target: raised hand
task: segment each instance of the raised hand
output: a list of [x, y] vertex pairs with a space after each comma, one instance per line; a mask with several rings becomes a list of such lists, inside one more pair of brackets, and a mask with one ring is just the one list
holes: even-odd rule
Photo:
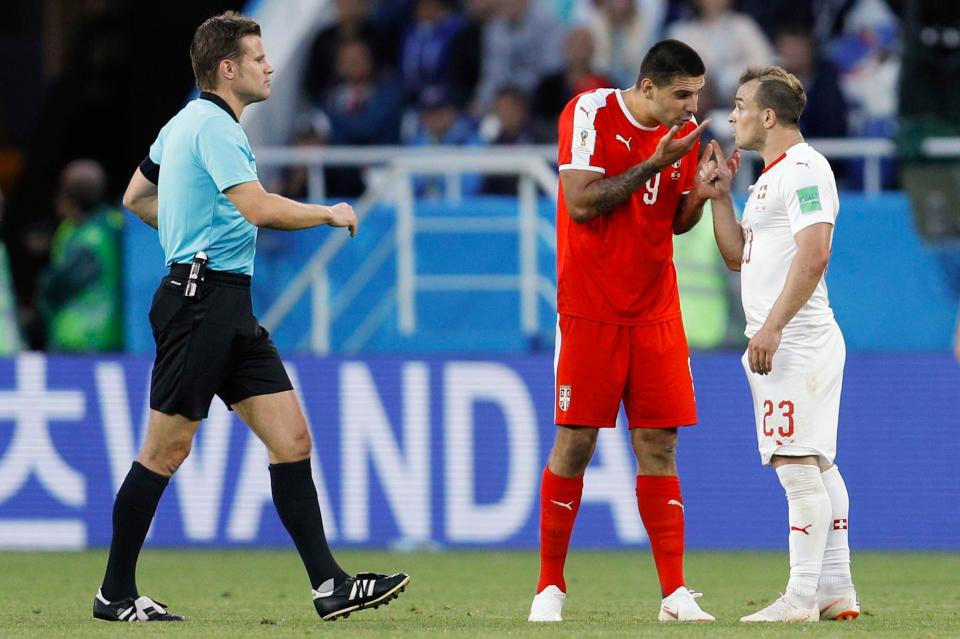
[[[741, 164], [741, 153], [739, 148], [735, 148], [731, 155], [725, 159], [725, 162], [732, 175], [736, 175]], [[714, 141], [718, 150], [721, 150], [721, 155], [723, 154], [719, 144]]]
[[712, 140], [705, 150], [697, 169], [697, 175], [698, 187], [705, 197], [714, 199], [727, 196], [730, 194], [733, 177], [739, 169], [741, 158], [739, 149], [735, 149], [729, 157], [724, 157], [722, 149], [716, 140]]
[[673, 125], [661, 139], [649, 160], [656, 168], [660, 170], [685, 156], [693, 147], [711, 120], [707, 118], [688, 134], [680, 139], [675, 137], [682, 125]]

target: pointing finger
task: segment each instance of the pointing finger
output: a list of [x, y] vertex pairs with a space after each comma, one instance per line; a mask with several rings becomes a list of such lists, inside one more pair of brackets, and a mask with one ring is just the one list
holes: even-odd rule
[[734, 163], [733, 170], [736, 171], [738, 170], [741, 163], [741, 157], [742, 159], [741, 153], [739, 149], [735, 149], [730, 158]]
[[691, 133], [686, 136], [686, 138], [696, 140], [694, 139], [698, 139], [703, 132], [710, 123], [712, 119], [707, 118], [697, 126]]
[[709, 117], [708, 119], [698, 125], [698, 126], [685, 136], [679, 139], [678, 142], [682, 144], [684, 148], [689, 149], [694, 146], [710, 121]]
[[710, 145], [713, 156], [717, 163], [719, 165], [723, 164], [725, 159], [723, 153], [722, 149], [720, 145], [716, 140], [711, 140]]
[[712, 154], [712, 147], [708, 144], [703, 150], [700, 161], [700, 165], [704, 165], [709, 161]]

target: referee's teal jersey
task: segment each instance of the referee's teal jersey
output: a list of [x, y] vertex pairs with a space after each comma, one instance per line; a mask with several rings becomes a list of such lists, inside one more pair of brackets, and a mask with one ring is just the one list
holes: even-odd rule
[[142, 172], [158, 185], [158, 230], [167, 265], [190, 262], [198, 251], [208, 254], [208, 269], [253, 275], [257, 227], [245, 219], [223, 192], [231, 187], [258, 179], [254, 155], [246, 135], [229, 106], [216, 94], [202, 92], [199, 98], [190, 102], [164, 126], [149, 151], [149, 156], [144, 165], [156, 165]]

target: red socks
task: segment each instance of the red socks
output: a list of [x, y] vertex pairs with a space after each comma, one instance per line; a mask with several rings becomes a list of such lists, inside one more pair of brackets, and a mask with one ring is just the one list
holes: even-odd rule
[[636, 481], [636, 490], [639, 512], [645, 528], [648, 534], [661, 586], [663, 596], [669, 595], [684, 584], [683, 569], [684, 537], [684, 515], [679, 480], [677, 476], [662, 476], [640, 475]]
[[[684, 517], [679, 480], [677, 476], [643, 476], [637, 476], [636, 491], [640, 515], [649, 537], [663, 595], [668, 595], [683, 585]], [[554, 474], [548, 468], [543, 471], [541, 487], [540, 549], [541, 565], [537, 594], [549, 585], [554, 585], [567, 592], [563, 572], [572, 531], [582, 496], [583, 477], [565, 478]]]
[[563, 574], [570, 538], [581, 499], [583, 487], [583, 477], [567, 478], [556, 475], [545, 467], [542, 478], [541, 489], [540, 547], [541, 565], [537, 594], [550, 585], [555, 585], [566, 593], [566, 586]]

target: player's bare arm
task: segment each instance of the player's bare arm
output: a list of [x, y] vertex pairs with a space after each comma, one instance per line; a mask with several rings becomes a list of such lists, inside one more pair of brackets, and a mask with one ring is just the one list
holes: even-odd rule
[[674, 137], [680, 129], [679, 125], [673, 126], [659, 142], [653, 154], [647, 159], [619, 175], [605, 178], [593, 171], [570, 170], [562, 171], [561, 176], [568, 211], [575, 222], [582, 223], [609, 212], [630, 198], [633, 193], [665, 167], [680, 159], [693, 148], [703, 131], [711, 120], [707, 119], [687, 135], [681, 138]]
[[772, 370], [773, 356], [779, 345], [783, 329], [787, 324], [806, 303], [816, 288], [826, 269], [830, 255], [830, 247], [833, 225], [824, 221], [810, 226], [802, 230], [795, 235], [798, 248], [787, 275], [783, 290], [775, 302], [764, 324], [748, 343], [748, 359], [752, 371], [761, 374], [769, 374]]
[[745, 241], [742, 229], [737, 221], [731, 198], [727, 197], [711, 200], [714, 234], [720, 252], [725, 264], [729, 270], [739, 272], [742, 264]]
[[692, 229], [702, 218], [703, 207], [707, 199], [693, 193], [681, 196], [677, 210], [674, 216], [673, 231], [674, 235], [681, 235]]
[[353, 208], [344, 202], [331, 206], [306, 204], [275, 194], [267, 192], [259, 181], [254, 180], [231, 187], [224, 192], [241, 214], [249, 221], [259, 227], [281, 230], [298, 230], [323, 225], [348, 228], [351, 238], [357, 234], [358, 222]]
[[131, 211], [145, 223], [157, 230], [158, 225], [158, 193], [157, 186], [145, 177], [138, 166], [134, 173], [123, 196], [123, 205]]
[[710, 194], [714, 231], [717, 244], [726, 265], [731, 271], [740, 271], [745, 243], [743, 232], [736, 218], [731, 197], [732, 179], [739, 168], [741, 157], [739, 149], [735, 149], [729, 157], [725, 157], [718, 142], [713, 139], [704, 155], [710, 154], [710, 161], [702, 166], [702, 173], [698, 172]]
[[605, 178], [593, 171], [571, 169], [562, 171], [560, 177], [568, 211], [574, 222], [584, 223], [610, 211], [627, 200], [643, 184], [658, 173], [660, 169], [655, 167], [648, 159], [615, 177]]

